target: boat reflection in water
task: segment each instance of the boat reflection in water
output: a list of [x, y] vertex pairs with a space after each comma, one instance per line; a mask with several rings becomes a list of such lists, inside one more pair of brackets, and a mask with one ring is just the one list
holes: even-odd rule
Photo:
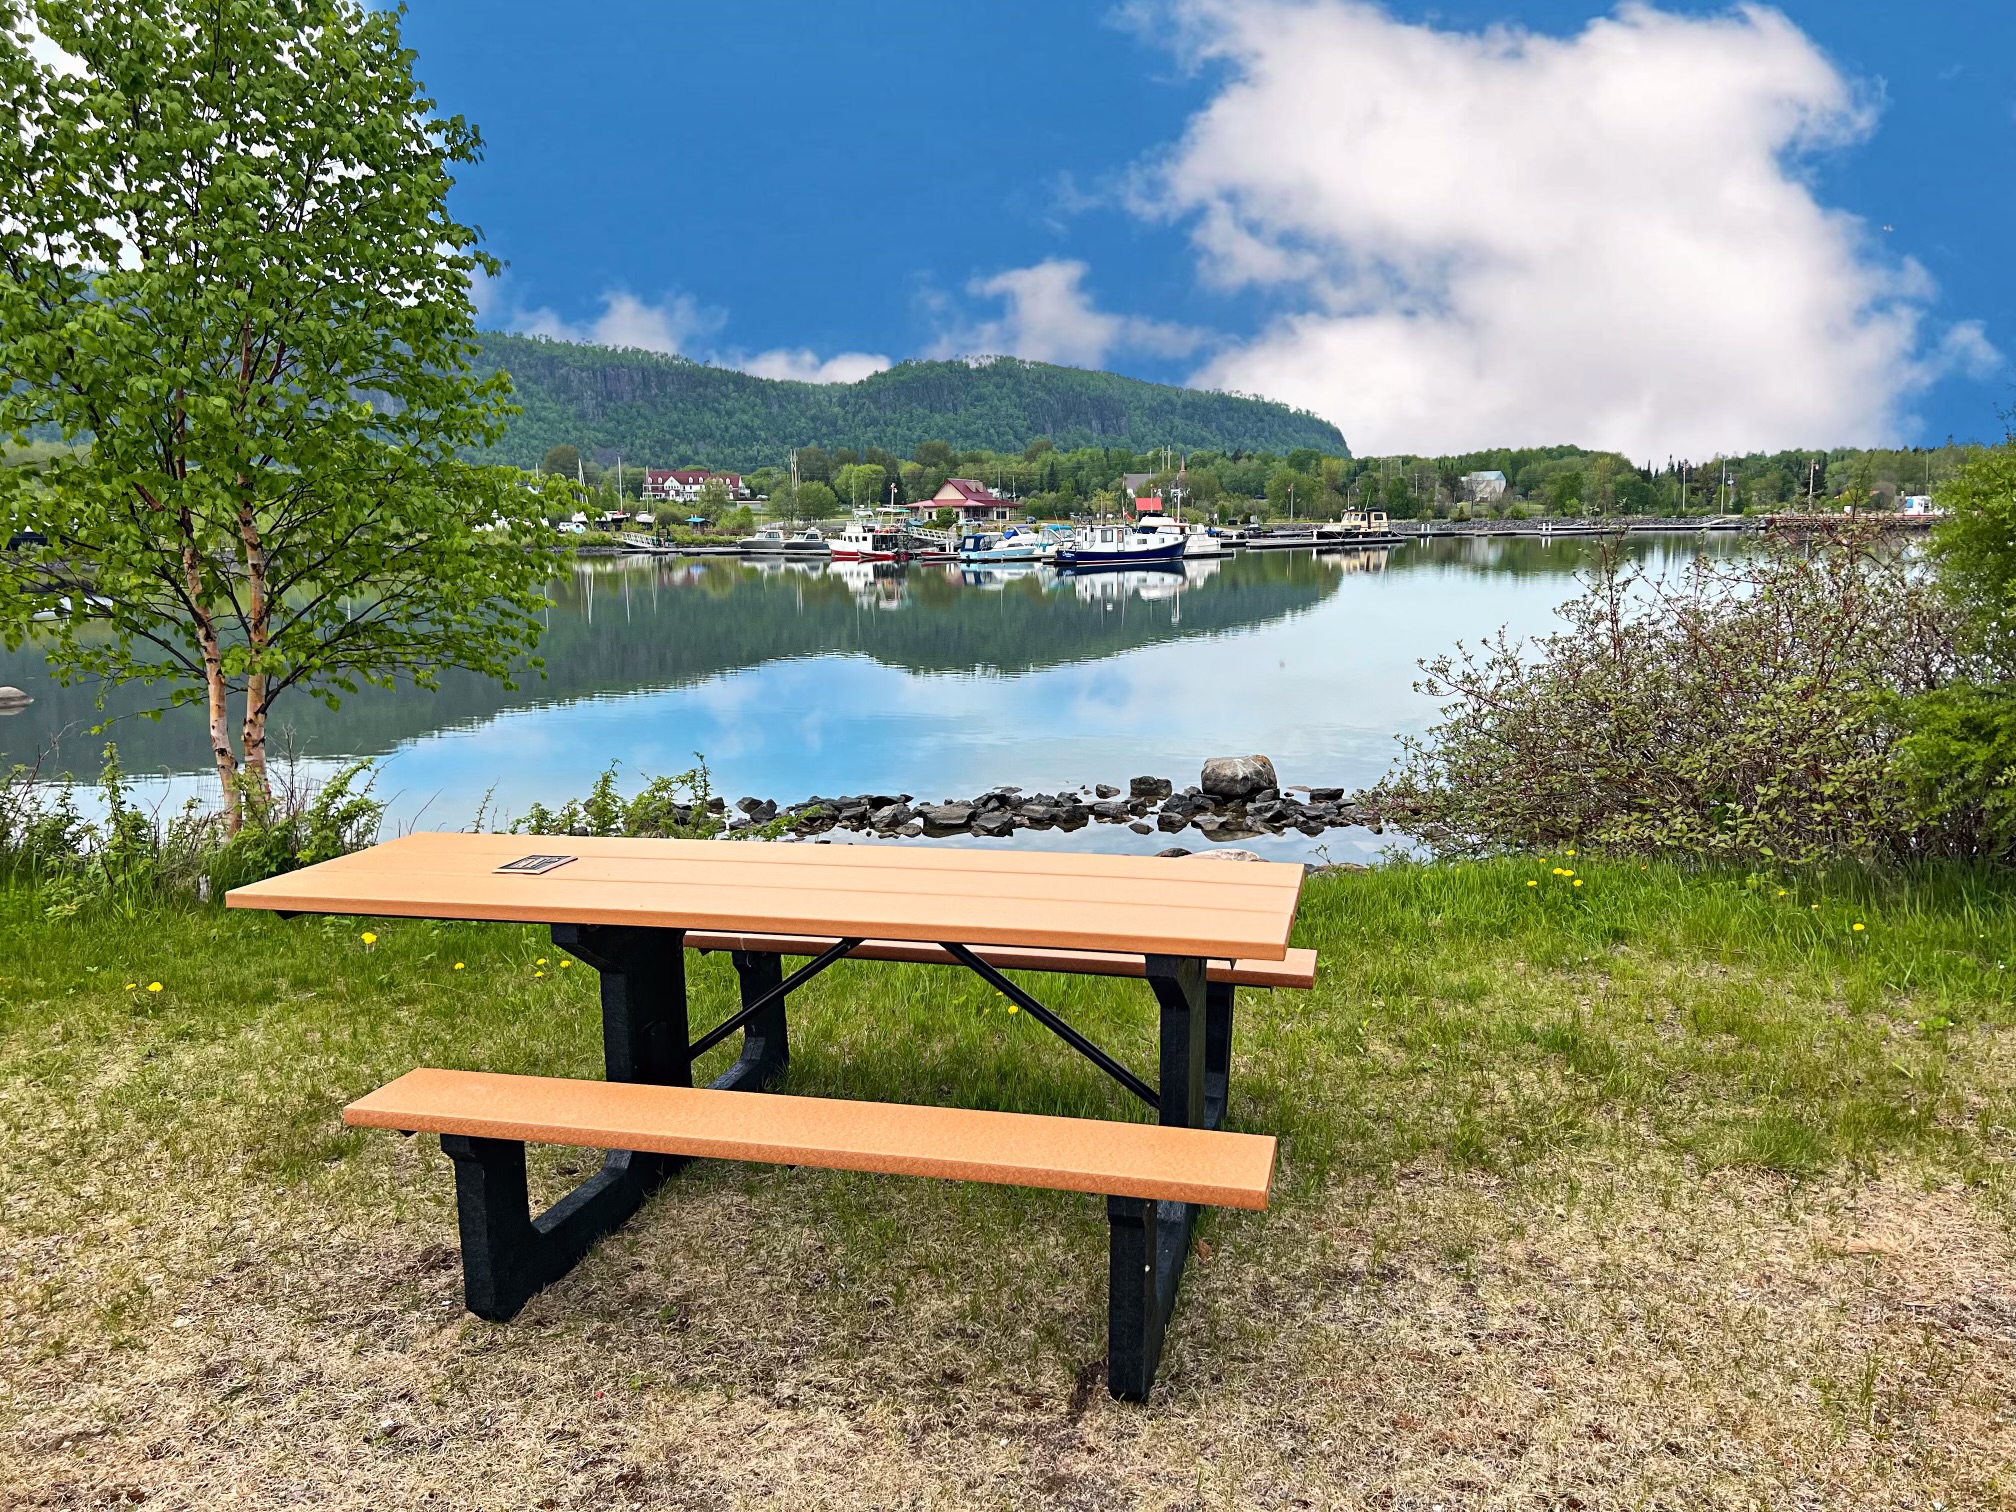
[[859, 606], [881, 610], [895, 610], [907, 607], [909, 600], [909, 573], [903, 565], [891, 562], [856, 560], [835, 560], [825, 567], [825, 574], [846, 584]]

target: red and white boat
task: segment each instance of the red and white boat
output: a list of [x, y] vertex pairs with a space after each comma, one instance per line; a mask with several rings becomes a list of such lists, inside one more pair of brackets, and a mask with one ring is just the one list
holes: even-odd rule
[[905, 561], [911, 555], [904, 531], [894, 528], [884, 528], [869, 521], [854, 520], [840, 534], [828, 537], [832, 559], [836, 561]]

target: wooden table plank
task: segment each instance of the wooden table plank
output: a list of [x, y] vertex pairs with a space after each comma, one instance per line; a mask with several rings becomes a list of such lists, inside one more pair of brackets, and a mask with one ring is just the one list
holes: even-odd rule
[[[1278, 960], [1284, 959], [1303, 874], [1302, 866], [1276, 863], [1201, 863], [1166, 858], [1045, 852], [442, 833], [416, 833], [322, 864], [234, 889], [227, 906], [298, 912], [724, 930]], [[498, 874], [498, 865], [535, 852], [574, 856], [570, 864], [540, 875]]]

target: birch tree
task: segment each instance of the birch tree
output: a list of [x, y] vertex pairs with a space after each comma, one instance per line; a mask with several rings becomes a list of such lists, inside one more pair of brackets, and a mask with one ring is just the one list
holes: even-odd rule
[[[464, 460], [497, 438], [511, 410], [507, 377], [476, 377], [471, 279], [500, 269], [447, 207], [452, 170], [479, 158], [479, 134], [458, 116], [441, 117], [416, 81], [393, 14], [342, 0], [0, 0], [0, 445], [52, 433], [78, 445], [38, 473], [0, 468], [0, 539], [31, 528], [48, 542], [0, 557], [0, 631], [12, 647], [33, 635], [59, 677], [157, 686], [163, 710], [199, 705], [234, 826], [246, 800], [268, 797], [266, 744], [275, 703], [291, 691], [337, 704], [364, 684], [433, 686], [440, 668], [459, 667], [506, 679], [533, 660], [548, 562], [540, 498], [513, 472]], [[32, 625], [32, 611], [52, 605], [66, 612]]]

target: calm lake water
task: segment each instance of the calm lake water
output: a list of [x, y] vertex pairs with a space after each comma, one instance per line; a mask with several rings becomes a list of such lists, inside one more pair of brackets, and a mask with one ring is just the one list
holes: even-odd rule
[[[683, 770], [704, 754], [719, 792], [794, 801], [814, 793], [905, 792], [933, 801], [1010, 783], [1032, 791], [1160, 774], [1186, 786], [1211, 755], [1265, 752], [1287, 784], [1362, 786], [1388, 769], [1400, 734], [1424, 730], [1435, 706], [1413, 690], [1420, 658], [1507, 627], [1517, 636], [1547, 631], [1593, 548], [1586, 541], [1506, 538], [1410, 543], [1386, 553], [1263, 552], [1189, 563], [1184, 572], [1059, 577], [1046, 567], [990, 570], [661, 558], [582, 559], [556, 582], [542, 651], [547, 668], [512, 692], [480, 678], [449, 673], [438, 692], [368, 690], [336, 711], [299, 698], [277, 711], [276, 730], [317, 774], [352, 756], [380, 757], [395, 828], [464, 828], [488, 796], [493, 816], [581, 794], [613, 759], [628, 792], [646, 775]], [[0, 655], [0, 681], [29, 691], [36, 704], [0, 721], [0, 764], [41, 760], [44, 772], [95, 775], [104, 720], [143, 792], [172, 801], [215, 790], [200, 717], [185, 709], [156, 723], [131, 717], [144, 702], [116, 689], [98, 710], [93, 687], [57, 687], [32, 648]], [[1318, 842], [1298, 835], [1238, 842], [1274, 857], [1352, 859], [1385, 843], [1363, 832], [1338, 830]], [[1014, 843], [1153, 852], [1172, 840], [1095, 824], [1077, 833], [1027, 832]], [[1679, 536], [1634, 539], [1627, 548], [1655, 573], [1740, 544]]]

